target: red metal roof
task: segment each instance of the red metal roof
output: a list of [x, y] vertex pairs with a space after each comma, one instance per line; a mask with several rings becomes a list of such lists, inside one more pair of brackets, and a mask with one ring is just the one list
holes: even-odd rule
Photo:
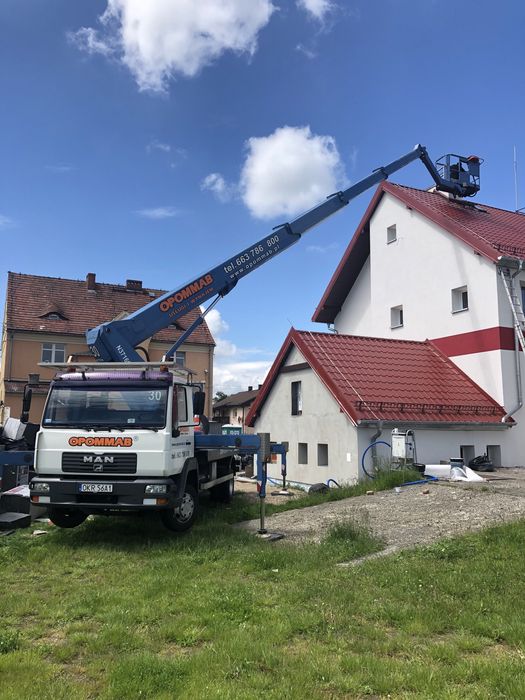
[[[506, 411], [435, 347], [431, 341], [407, 341], [325, 333], [316, 333], [291, 329], [247, 417], [247, 425], [253, 425], [292, 346], [296, 347], [351, 420], [356, 424], [365, 420], [380, 420], [413, 423], [499, 424]], [[303, 402], [306, 406], [308, 399], [304, 398]]]
[[[86, 330], [113, 319], [121, 312], [131, 313], [163, 294], [163, 290], [145, 288], [132, 291], [121, 285], [96, 282], [95, 291], [88, 290], [86, 281], [73, 280], [9, 272], [6, 301], [7, 311], [6, 324], [8, 329], [14, 330], [84, 336]], [[171, 326], [156, 333], [152, 338], [162, 342], [175, 342], [196, 318], [198, 314], [197, 309], [176, 320], [177, 328]], [[204, 321], [192, 334], [186, 342], [202, 344], [214, 344], [213, 337]], [[63, 318], [59, 320], [53, 320], [45, 316], [50, 313], [59, 313]]]
[[383, 181], [378, 187], [313, 316], [314, 321], [329, 323], [333, 322], [369, 254], [369, 221], [385, 192], [395, 197], [452, 234], [490, 261], [496, 262], [501, 255], [525, 259], [525, 215], [492, 207], [471, 201], [449, 199], [441, 194], [407, 187]]

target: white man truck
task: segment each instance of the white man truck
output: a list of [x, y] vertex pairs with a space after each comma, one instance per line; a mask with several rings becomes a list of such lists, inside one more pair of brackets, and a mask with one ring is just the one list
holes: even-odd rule
[[35, 477], [30, 486], [31, 502], [47, 507], [50, 520], [60, 527], [74, 527], [82, 523], [89, 514], [110, 514], [159, 509], [164, 525], [175, 532], [191, 528], [197, 513], [199, 492], [208, 491], [215, 500], [227, 502], [232, 499], [234, 487], [235, 455], [244, 450], [253, 452], [258, 445], [257, 436], [202, 435], [194, 421], [194, 414], [203, 414], [204, 395], [198, 386], [189, 383], [183, 372], [167, 364], [139, 363], [121, 369], [75, 366], [62, 369], [52, 381], [35, 447]]

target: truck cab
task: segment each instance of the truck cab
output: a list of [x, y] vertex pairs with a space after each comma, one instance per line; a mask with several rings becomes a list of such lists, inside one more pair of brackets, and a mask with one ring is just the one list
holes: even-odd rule
[[205, 395], [179, 369], [165, 367], [134, 367], [124, 369], [70, 368], [58, 373], [51, 384], [43, 415], [41, 427], [36, 439], [35, 460], [36, 476], [30, 484], [31, 501], [47, 508], [51, 520], [61, 527], [73, 527], [82, 523], [89, 514], [111, 514], [144, 510], [159, 510], [165, 525], [176, 532], [191, 527], [197, 511], [199, 489], [210, 488], [215, 495], [229, 496], [233, 485], [233, 471], [223, 465], [233, 463], [228, 455], [218, 455], [223, 472], [218, 474], [217, 461], [210, 465], [205, 454], [196, 457], [194, 439], [194, 411], [201, 413]]

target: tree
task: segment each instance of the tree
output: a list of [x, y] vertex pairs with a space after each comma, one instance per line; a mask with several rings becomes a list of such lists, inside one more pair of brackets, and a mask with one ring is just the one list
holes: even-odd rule
[[225, 393], [221, 391], [217, 391], [214, 397], [213, 401], [216, 402], [220, 401], [226, 398], [227, 398], [228, 395]]

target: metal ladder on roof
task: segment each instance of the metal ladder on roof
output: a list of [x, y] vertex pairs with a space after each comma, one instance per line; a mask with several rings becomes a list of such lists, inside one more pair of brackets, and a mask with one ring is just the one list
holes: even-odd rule
[[525, 354], [525, 315], [523, 309], [521, 295], [516, 292], [515, 277], [509, 268], [502, 267], [498, 267], [498, 271], [503, 281], [505, 290], [510, 304], [513, 317], [515, 330], [521, 349]]

